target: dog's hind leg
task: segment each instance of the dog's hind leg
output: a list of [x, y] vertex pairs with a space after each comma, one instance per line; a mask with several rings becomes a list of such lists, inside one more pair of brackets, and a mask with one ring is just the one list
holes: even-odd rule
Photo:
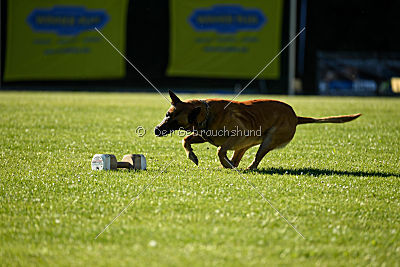
[[257, 168], [262, 159], [268, 152], [272, 150], [271, 146], [272, 134], [270, 131], [264, 139], [259, 148], [256, 154], [256, 156], [254, 160], [250, 166], [246, 169], [252, 170]]
[[199, 143], [203, 143], [207, 141], [201, 137], [201, 136], [196, 135], [192, 134], [188, 136], [187, 136], [182, 140], [182, 144], [184, 148], [188, 158], [193, 161], [197, 166], [198, 164], [198, 159], [193, 150], [191, 146], [191, 144]]
[[289, 143], [292, 139], [295, 133], [295, 127], [288, 127], [287, 124], [277, 128], [274, 127], [269, 130], [260, 146], [258, 150], [255, 158], [251, 165], [247, 168], [251, 170], [256, 169], [263, 158], [268, 152], [274, 149], [284, 146]]

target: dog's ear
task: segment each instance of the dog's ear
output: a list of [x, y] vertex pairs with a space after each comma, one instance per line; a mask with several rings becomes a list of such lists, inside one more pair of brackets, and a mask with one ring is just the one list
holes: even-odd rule
[[197, 124], [197, 117], [201, 111], [201, 107], [197, 107], [195, 108], [189, 113], [188, 118], [188, 122], [191, 124]]
[[169, 89], [169, 94], [171, 99], [171, 103], [174, 107], [176, 104], [183, 102], [175, 95], [175, 93], [170, 90]]

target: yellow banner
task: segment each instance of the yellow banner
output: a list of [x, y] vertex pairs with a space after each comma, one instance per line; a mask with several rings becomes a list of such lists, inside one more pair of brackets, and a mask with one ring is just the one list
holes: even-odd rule
[[125, 52], [126, 16], [128, 0], [37, 0], [33, 1], [19, 0], [8, 1], [8, 12], [5, 69], [4, 80], [9, 81], [34, 80], [67, 80], [121, 78], [125, 76], [125, 62], [105, 41], [94, 29], [96, 27], [106, 35], [121, 52]]
[[[272, 59], [276, 56], [281, 47], [281, 36], [283, 5], [283, 0], [264, 1], [256, 0], [236, 0], [231, 1], [211, 0], [170, 0], [171, 33], [170, 42], [170, 59], [167, 74], [171, 76], [182, 76], [228, 78], [252, 78]], [[280, 61], [278, 57], [260, 76], [260, 78], [273, 79], [280, 79]]]

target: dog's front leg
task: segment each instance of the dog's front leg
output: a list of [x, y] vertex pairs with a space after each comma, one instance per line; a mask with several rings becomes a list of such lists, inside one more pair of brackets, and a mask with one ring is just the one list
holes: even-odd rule
[[234, 165], [233, 164], [228, 158], [227, 155], [227, 149], [222, 146], [220, 146], [219, 148], [218, 146], [217, 154], [219, 158], [220, 162], [224, 168], [233, 168]]
[[198, 164], [198, 159], [193, 150], [190, 144], [201, 143], [207, 142], [201, 136], [192, 134], [188, 136], [187, 136], [182, 140], [182, 144], [184, 148], [188, 158], [193, 161], [197, 166]]
[[219, 158], [220, 162], [224, 168], [234, 168], [235, 166], [235, 164], [230, 161], [227, 156], [227, 151], [230, 150], [234, 149], [235, 145], [236, 145], [242, 141], [243, 141], [241, 138], [237, 137], [231, 137], [226, 140], [223, 145], [218, 148], [217, 154]]

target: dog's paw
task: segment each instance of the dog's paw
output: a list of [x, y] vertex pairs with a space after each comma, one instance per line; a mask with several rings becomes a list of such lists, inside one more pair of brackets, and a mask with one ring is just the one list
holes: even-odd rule
[[247, 167], [246, 170], [247, 171], [252, 171], [257, 170], [257, 166], [256, 166], [251, 165]]
[[194, 152], [191, 151], [188, 155], [188, 158], [192, 161], [198, 166], [198, 159], [196, 155], [195, 156]]

